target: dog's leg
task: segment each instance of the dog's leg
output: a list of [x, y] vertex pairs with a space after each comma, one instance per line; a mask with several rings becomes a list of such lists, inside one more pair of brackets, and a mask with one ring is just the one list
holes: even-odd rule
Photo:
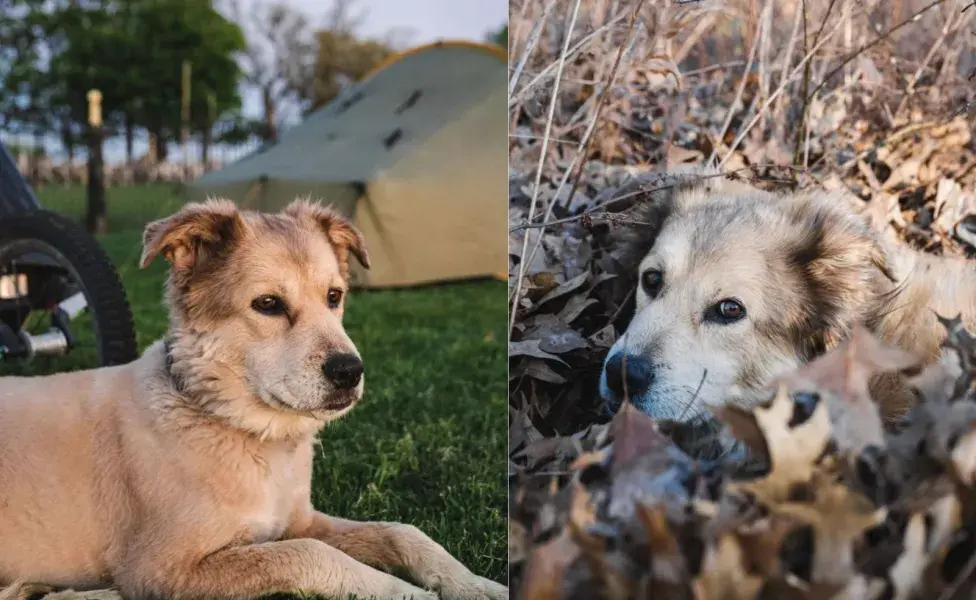
[[317, 512], [288, 535], [297, 538], [312, 538], [321, 540], [363, 563], [383, 569], [400, 568], [426, 588], [436, 590], [442, 600], [503, 600], [508, 598], [508, 589], [504, 586], [475, 574], [447, 552], [444, 548], [414, 526], [400, 523], [382, 522], [359, 522], [340, 519]]
[[359, 598], [437, 600], [437, 595], [357, 561], [348, 555], [318, 540], [297, 539], [284, 541], [234, 547], [211, 554], [192, 567], [158, 566], [133, 563], [115, 578], [124, 597], [152, 598], [157, 597], [250, 599], [277, 593], [309, 592], [330, 597], [345, 598], [351, 594]]

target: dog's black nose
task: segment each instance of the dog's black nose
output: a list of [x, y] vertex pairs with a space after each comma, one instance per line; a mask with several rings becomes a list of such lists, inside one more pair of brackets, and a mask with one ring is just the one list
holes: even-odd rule
[[606, 363], [605, 368], [606, 384], [618, 402], [626, 398], [631, 399], [641, 396], [647, 391], [653, 380], [653, 374], [651, 365], [647, 360], [637, 355], [618, 353], [610, 357]]
[[344, 389], [354, 388], [361, 380], [364, 368], [361, 359], [357, 356], [353, 354], [340, 354], [329, 357], [323, 365], [323, 371], [326, 377], [330, 380], [338, 387]]

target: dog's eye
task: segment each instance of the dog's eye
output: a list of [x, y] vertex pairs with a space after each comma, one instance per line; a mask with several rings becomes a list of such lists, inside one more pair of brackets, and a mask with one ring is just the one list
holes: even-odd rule
[[273, 295], [263, 295], [256, 298], [252, 301], [252, 308], [258, 312], [266, 315], [275, 316], [284, 314], [286, 311], [286, 305], [282, 299]]
[[660, 271], [654, 270], [648, 270], [643, 273], [641, 277], [641, 284], [645, 292], [654, 299], [660, 292], [663, 285], [663, 275]]
[[720, 323], [726, 324], [738, 321], [745, 317], [746, 313], [744, 306], [738, 301], [730, 299], [725, 299], [716, 304], [711, 311], [713, 319]]
[[327, 300], [328, 306], [331, 308], [338, 308], [342, 300], [343, 296], [343, 291], [339, 289], [333, 288], [328, 291]]

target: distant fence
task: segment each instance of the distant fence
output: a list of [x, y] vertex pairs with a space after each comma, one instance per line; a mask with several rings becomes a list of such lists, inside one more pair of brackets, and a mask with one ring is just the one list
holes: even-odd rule
[[[263, 142], [261, 138], [254, 136], [239, 144], [213, 144], [209, 147], [207, 164], [203, 163], [203, 146], [199, 140], [190, 140], [185, 147], [176, 143], [167, 144], [167, 159], [151, 165], [148, 156], [148, 139], [144, 134], [133, 139], [133, 160], [127, 162], [125, 139], [121, 136], [107, 137], [102, 148], [105, 161], [105, 181], [107, 186], [121, 186], [155, 182], [177, 182], [190, 180], [247, 156], [259, 148]], [[82, 145], [76, 147], [71, 158], [60, 140], [52, 136], [37, 137], [29, 134], [13, 134], [0, 132], [0, 140], [15, 158], [18, 168], [34, 185], [55, 184], [87, 184], [87, 148]]]

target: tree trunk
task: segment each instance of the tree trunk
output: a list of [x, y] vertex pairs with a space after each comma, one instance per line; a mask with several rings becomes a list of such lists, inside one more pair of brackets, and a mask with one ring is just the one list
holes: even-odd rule
[[107, 232], [107, 226], [102, 145], [103, 133], [101, 127], [91, 127], [88, 134], [89, 144], [88, 183], [86, 225], [88, 231], [94, 234]]
[[131, 114], [126, 113], [125, 118], [125, 137], [126, 159], [126, 164], [131, 164], [133, 161], [134, 123]]
[[150, 129], [150, 156], [153, 163], [166, 161], [167, 157], [167, 146], [165, 138], [161, 130], [161, 127], [154, 127]]
[[43, 184], [40, 180], [40, 163], [44, 154], [43, 149], [43, 134], [37, 129], [34, 134], [34, 141], [31, 156], [31, 178], [36, 186]]
[[64, 145], [69, 165], [73, 163], [75, 152], [75, 141], [73, 137], [73, 133], [71, 126], [70, 118], [67, 116], [62, 116], [61, 121], [61, 131], [62, 141]]
[[277, 130], [275, 122], [276, 117], [274, 101], [270, 84], [262, 87], [262, 98], [264, 111], [265, 131], [265, 141], [277, 142]]
[[209, 171], [209, 150], [212, 143], [212, 128], [208, 126], [202, 129], [201, 158], [205, 171]]
[[150, 165], [156, 163], [157, 159], [156, 137], [154, 133], [150, 130], [149, 135], [147, 153], [147, 161]]

